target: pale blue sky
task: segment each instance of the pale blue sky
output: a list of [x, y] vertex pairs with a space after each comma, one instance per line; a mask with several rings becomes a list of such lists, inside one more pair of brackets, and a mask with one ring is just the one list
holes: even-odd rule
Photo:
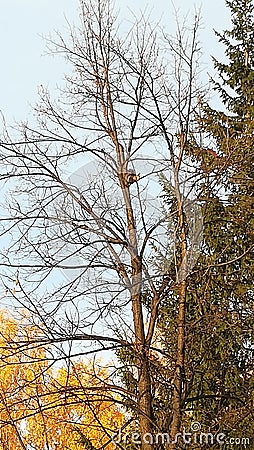
[[[4, 114], [8, 122], [15, 120], [24, 120], [28, 117], [30, 108], [29, 103], [33, 104], [37, 97], [37, 86], [41, 84], [48, 85], [50, 89], [54, 90], [57, 82], [61, 83], [65, 69], [65, 62], [58, 57], [42, 56], [45, 51], [45, 43], [39, 35], [47, 35], [55, 30], [66, 32], [66, 16], [70, 22], [74, 22], [77, 18], [78, 0], [0, 0], [0, 37], [1, 59], [0, 86], [0, 109]], [[175, 8], [183, 14], [190, 12], [190, 18], [195, 6], [197, 8], [201, 7], [203, 28], [199, 31], [204, 54], [202, 60], [205, 72], [211, 71], [210, 54], [221, 56], [223, 50], [218, 45], [213, 29], [221, 30], [227, 28], [229, 21], [229, 12], [226, 8], [224, 0], [196, 0], [174, 0]], [[174, 23], [173, 3], [169, 0], [116, 0], [116, 5], [120, 10], [121, 16], [125, 17], [129, 14], [128, 7], [136, 12], [146, 6], [154, 18], [161, 17], [169, 32], [173, 31]]]

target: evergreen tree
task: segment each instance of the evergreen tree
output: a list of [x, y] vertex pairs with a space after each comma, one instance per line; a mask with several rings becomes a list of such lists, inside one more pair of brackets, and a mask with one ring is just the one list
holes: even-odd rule
[[[226, 63], [213, 59], [219, 80], [212, 80], [214, 89], [220, 96], [222, 103], [222, 110], [213, 109], [209, 104], [202, 105], [202, 112], [199, 117], [203, 140], [207, 145], [201, 145], [194, 141], [189, 143], [191, 158], [199, 164], [199, 169], [203, 174], [202, 194], [200, 200], [203, 206], [204, 222], [204, 243], [200, 257], [194, 271], [188, 278], [185, 354], [185, 395], [183, 405], [183, 426], [190, 429], [192, 421], [199, 421], [202, 431], [212, 433], [215, 439], [216, 433], [226, 433], [225, 445], [214, 444], [214, 448], [228, 448], [226, 440], [236, 437], [244, 440], [242, 446], [232, 444], [231, 448], [245, 448], [244, 443], [245, 438], [253, 442], [253, 339], [252, 335], [253, 325], [253, 158], [254, 152], [253, 135], [254, 113], [254, 8], [252, 0], [229, 0], [225, 3], [232, 13], [232, 29], [216, 34], [220, 42], [225, 45]], [[162, 346], [168, 358], [174, 360], [176, 333], [176, 322], [178, 293], [176, 289], [170, 292], [160, 310], [160, 325]], [[166, 410], [170, 418], [170, 388], [160, 383], [158, 390], [164, 418]], [[180, 448], [189, 448], [189, 445], [179, 441]], [[204, 448], [198, 445], [194, 448]]]

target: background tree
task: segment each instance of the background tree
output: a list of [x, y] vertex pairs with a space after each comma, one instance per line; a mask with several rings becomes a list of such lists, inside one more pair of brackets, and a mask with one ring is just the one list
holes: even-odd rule
[[[69, 367], [58, 362], [58, 368], [53, 368], [48, 354], [51, 350], [49, 345], [38, 345], [38, 327], [27, 326], [24, 318], [23, 323], [18, 324], [7, 312], [2, 310], [0, 315], [1, 321], [1, 357], [0, 362], [1, 366], [0, 379], [1, 383], [0, 400], [0, 449], [29, 449], [41, 450], [48, 449], [80, 449], [84, 448], [81, 438], [95, 448], [107, 443], [107, 448], [115, 448], [110, 438], [124, 424], [124, 415], [117, 406], [117, 400], [110, 391], [110, 385], [105, 392], [108, 375], [107, 369], [96, 366], [91, 362], [77, 361]], [[23, 336], [23, 351], [20, 343]]]
[[[253, 82], [254, 30], [253, 1], [226, 1], [232, 16], [232, 30], [216, 34], [224, 45], [227, 62], [222, 63], [214, 59], [215, 66], [218, 76], [218, 81], [213, 80], [213, 87], [220, 95], [222, 102], [222, 112], [203, 103], [199, 117], [202, 134], [202, 146], [193, 136], [189, 142], [189, 150], [194, 164], [199, 163], [204, 175], [203, 191], [200, 197], [203, 206], [204, 228], [204, 241], [201, 254], [194, 272], [187, 278], [186, 355], [185, 375], [186, 379], [186, 389], [182, 408], [185, 413], [183, 423], [190, 428], [191, 421], [198, 420], [203, 428], [213, 433], [224, 432], [227, 436], [248, 437], [253, 443], [252, 421], [253, 423], [253, 110], [254, 86]], [[173, 358], [175, 353], [177, 301], [175, 293], [171, 292], [169, 305], [168, 299], [161, 306], [160, 315], [161, 339], [164, 350]], [[166, 409], [169, 395], [166, 378], [161, 394], [162, 410]], [[226, 443], [222, 447], [218, 444], [218, 448], [228, 448]], [[168, 196], [167, 185], [165, 191]]]
[[[145, 18], [138, 19], [128, 33], [119, 30], [110, 3], [106, 0], [81, 2], [81, 27], [70, 31], [71, 42], [67, 45], [60, 35], [55, 51], [64, 55], [73, 68], [59, 102], [53, 101], [45, 89], [41, 89], [41, 102], [36, 108], [38, 124], [34, 127], [24, 122], [19, 129], [20, 136], [14, 140], [5, 130], [1, 146], [2, 180], [13, 182], [18, 179], [18, 189], [14, 190], [3, 221], [3, 234], [11, 236], [2, 252], [2, 265], [5, 279], [19, 267], [18, 289], [12, 295], [13, 302], [25, 306], [36, 324], [42, 323], [45, 340], [55, 346], [55, 356], [71, 359], [78, 353], [86, 354], [109, 350], [130, 350], [132, 356], [128, 367], [136, 388], [127, 392], [112, 371], [111, 389], [120, 395], [122, 403], [129, 406], [133, 419], [137, 418], [144, 450], [155, 448], [145, 436], [161, 429], [155, 414], [156, 403], [151, 361], [159, 308], [162, 302], [169, 302], [169, 294], [173, 289], [177, 330], [174, 357], [169, 359], [172, 391], [167, 431], [174, 437], [181, 427], [183, 398], [185, 389], [185, 342], [186, 278], [195, 263], [193, 241], [198, 244], [202, 225], [199, 215], [195, 218], [195, 196], [200, 184], [200, 174], [194, 171], [187, 152], [189, 138], [196, 133], [195, 106], [200, 93], [195, 76], [198, 53], [197, 36], [198, 17], [195, 18], [192, 36], [185, 39], [179, 26], [177, 38], [172, 38], [147, 22]], [[64, 175], [65, 164], [72, 160], [81, 165], [86, 162], [89, 154], [96, 162], [96, 169], [77, 181], [74, 177], [67, 179]], [[150, 202], [150, 194], [158, 174], [170, 187], [173, 196], [168, 204], [160, 203], [159, 191], [155, 203]], [[174, 261], [173, 265], [167, 264], [170, 253]]]

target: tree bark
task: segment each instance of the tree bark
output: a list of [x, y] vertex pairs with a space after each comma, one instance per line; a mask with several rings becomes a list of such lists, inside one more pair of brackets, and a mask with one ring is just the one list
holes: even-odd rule
[[[139, 423], [141, 446], [141, 450], [150, 450], [154, 449], [152, 442], [153, 436], [152, 415], [152, 405], [151, 382], [148, 355], [146, 344], [142, 304], [142, 261], [138, 251], [138, 247], [135, 221], [130, 194], [129, 187], [125, 183], [124, 174], [120, 172], [119, 179], [125, 203], [129, 238], [131, 258], [132, 277], [131, 294], [131, 299], [133, 319], [135, 337], [134, 348], [136, 356], [136, 363], [138, 371], [138, 393], [137, 406]], [[120, 145], [119, 159], [121, 166], [126, 168], [126, 163], [124, 160], [123, 150]]]
[[178, 190], [177, 195], [179, 215], [179, 221], [181, 245], [181, 265], [179, 285], [179, 303], [177, 327], [177, 354], [172, 401], [172, 413], [171, 436], [170, 450], [174, 450], [178, 448], [177, 439], [177, 434], [180, 433], [182, 418], [182, 409], [185, 379], [185, 323], [186, 301], [186, 292], [187, 284], [186, 280], [187, 274], [187, 244], [184, 211], [182, 201]]
[[181, 428], [182, 414], [182, 408], [183, 392], [185, 380], [184, 368], [185, 338], [185, 314], [186, 292], [186, 279], [181, 283], [180, 290], [179, 308], [178, 319], [178, 331], [177, 354], [176, 367], [175, 372], [173, 392], [172, 407], [171, 439], [170, 450], [178, 449], [177, 443], [174, 442], [176, 438], [177, 433], [179, 433]]
[[133, 281], [132, 306], [135, 336], [136, 340], [135, 345], [137, 353], [136, 362], [138, 369], [138, 404], [137, 402], [138, 410], [141, 443], [142, 450], [151, 450], [155, 447], [152, 444], [153, 435], [152, 416], [152, 406], [151, 383], [150, 372], [145, 339], [144, 324], [142, 309], [141, 294], [141, 290], [142, 274], [140, 261], [133, 261], [133, 274], [134, 272]]

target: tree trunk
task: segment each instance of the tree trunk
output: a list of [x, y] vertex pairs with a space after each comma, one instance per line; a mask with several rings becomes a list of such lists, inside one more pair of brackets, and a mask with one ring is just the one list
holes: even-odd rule
[[171, 436], [171, 441], [170, 450], [178, 448], [177, 442], [174, 443], [177, 433], [179, 433], [181, 428], [182, 414], [182, 408], [183, 390], [185, 381], [184, 366], [185, 336], [185, 313], [186, 291], [186, 282], [185, 280], [181, 283], [180, 290], [179, 308], [178, 319], [178, 331], [177, 354], [176, 367], [175, 372], [173, 393], [172, 406], [172, 413]]
[[[142, 262], [141, 258], [138, 254], [138, 249], [135, 220], [130, 196], [129, 187], [125, 186], [125, 181], [121, 173], [119, 178], [125, 202], [130, 246], [132, 255], [131, 259], [132, 275], [131, 297], [134, 329], [135, 335], [134, 349], [136, 356], [136, 363], [138, 370], [138, 397], [137, 405], [141, 445], [141, 450], [154, 450], [152, 442], [153, 435], [152, 418], [152, 405], [151, 382], [149, 364], [146, 345], [142, 304]], [[120, 161], [123, 161], [123, 155], [120, 154]]]
[[141, 297], [141, 287], [142, 279], [141, 264], [139, 258], [137, 258], [132, 261], [133, 274], [132, 281], [133, 279], [132, 294], [132, 306], [134, 326], [136, 342], [135, 340], [136, 354], [136, 362], [138, 369], [138, 411], [141, 445], [142, 450], [151, 450], [155, 447], [152, 444], [153, 433], [152, 418], [152, 408], [151, 385], [149, 363], [145, 343], [145, 337], [143, 315]]
[[139, 374], [138, 391], [139, 422], [141, 439], [141, 446], [142, 450], [150, 450], [154, 449], [153, 442], [152, 410], [151, 385], [149, 370], [148, 360], [145, 352], [142, 356], [142, 360], [140, 366]]
[[187, 284], [186, 280], [187, 274], [187, 244], [184, 213], [182, 201], [179, 192], [177, 193], [178, 200], [179, 220], [179, 224], [181, 231], [180, 235], [181, 241], [181, 265], [179, 285], [179, 304], [177, 328], [177, 353], [172, 402], [172, 412], [171, 437], [170, 450], [174, 450], [178, 448], [177, 439], [177, 434], [180, 433], [182, 418], [182, 407], [184, 390], [185, 378], [185, 321], [186, 299], [186, 290]]

